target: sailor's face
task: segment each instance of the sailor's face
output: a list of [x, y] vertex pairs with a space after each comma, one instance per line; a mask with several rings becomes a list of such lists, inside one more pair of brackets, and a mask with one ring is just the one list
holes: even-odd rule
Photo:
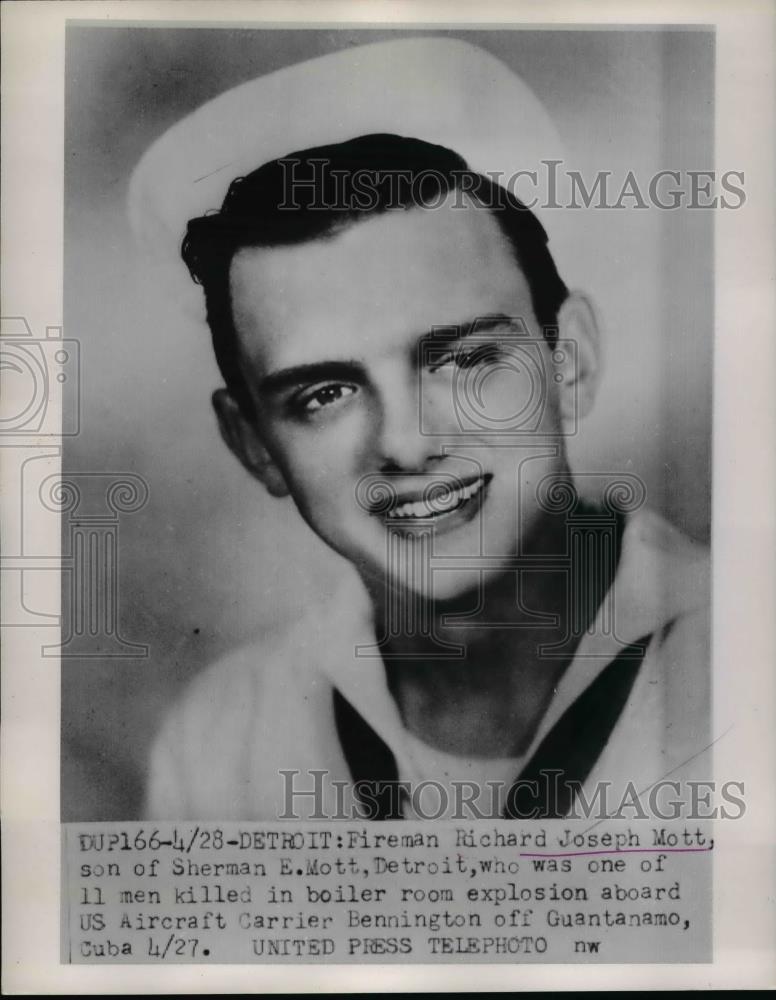
[[258, 412], [257, 429], [276, 478], [280, 477], [307, 522], [324, 541], [352, 562], [366, 579], [393, 583], [443, 599], [463, 594], [504, 569], [540, 516], [536, 485], [547, 475], [564, 468], [553, 354], [534, 317], [528, 286], [493, 216], [484, 209], [446, 205], [439, 208], [395, 211], [361, 221], [326, 239], [289, 247], [241, 249], [233, 260], [231, 275], [232, 303], [244, 369]]

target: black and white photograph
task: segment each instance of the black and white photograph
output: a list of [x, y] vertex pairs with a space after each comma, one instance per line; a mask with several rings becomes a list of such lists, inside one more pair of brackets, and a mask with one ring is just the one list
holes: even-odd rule
[[[41, 323], [8, 297], [3, 305], [3, 375], [15, 407], [1, 427], [20, 486], [19, 534], [6, 530], [6, 623], [38, 643], [40, 664], [58, 666], [59, 960], [62, 966], [423, 965], [707, 967], [719, 958], [717, 840], [758, 812], [756, 784], [729, 765], [723, 741], [748, 723], [728, 713], [730, 688], [747, 688], [745, 664], [721, 666], [720, 634], [745, 625], [718, 598], [732, 529], [719, 481], [736, 474], [720, 444], [720, 369], [731, 372], [718, 327], [726, 306], [720, 240], [763, 197], [761, 176], [720, 141], [720, 33], [712, 18], [659, 23], [487, 21], [217, 18], [72, 17], [63, 23], [61, 316]], [[57, 560], [33, 532], [28, 497], [61, 539]], [[740, 310], [739, 351], [753, 313]], [[55, 582], [58, 606], [39, 596]]]
[[[63, 668], [63, 818], [275, 820], [286, 817], [438, 818], [459, 810], [464, 781], [482, 815], [565, 816], [578, 787], [608, 781], [610, 798], [671, 776], [710, 778], [709, 532], [714, 203], [735, 210], [746, 196], [741, 176], [716, 174], [712, 158], [714, 34], [703, 30], [539, 31], [267, 30], [72, 26], [68, 29], [65, 320], [105, 377], [81, 388], [83, 433], [65, 445], [64, 466], [83, 485], [80, 504], [66, 514], [75, 534], [88, 502], [105, 504], [105, 468], [125, 472], [139, 508], [120, 517], [112, 635], [74, 632]], [[562, 770], [559, 787], [514, 789], [513, 782]], [[488, 780], [503, 785], [501, 798], [485, 801]], [[337, 782], [353, 783], [357, 797], [337, 795]]]

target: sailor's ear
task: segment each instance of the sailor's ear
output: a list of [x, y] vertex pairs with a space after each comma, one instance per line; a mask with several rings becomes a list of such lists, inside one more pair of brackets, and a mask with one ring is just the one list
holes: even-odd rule
[[212, 402], [218, 421], [221, 436], [231, 451], [239, 460], [249, 473], [261, 482], [272, 496], [279, 497], [287, 496], [289, 492], [283, 474], [268, 452], [254, 423], [244, 415], [238, 404], [226, 388], [214, 391], [212, 398]]
[[590, 299], [582, 292], [574, 291], [567, 296], [558, 313], [558, 347], [554, 354], [554, 365], [558, 386], [560, 414], [563, 421], [573, 421], [588, 414], [592, 408], [596, 397], [602, 369], [602, 347], [600, 331], [595, 309]]

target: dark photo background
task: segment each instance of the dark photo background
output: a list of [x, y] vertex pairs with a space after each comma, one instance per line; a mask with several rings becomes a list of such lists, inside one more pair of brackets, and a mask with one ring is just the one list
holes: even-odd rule
[[[140, 510], [120, 516], [117, 553], [118, 619], [123, 639], [148, 646], [147, 657], [67, 657], [62, 660], [62, 819], [85, 821], [139, 817], [148, 749], [163, 715], [186, 682], [206, 664], [270, 626], [292, 623], [300, 608], [331, 586], [344, 567], [301, 522], [289, 501], [271, 500], [225, 450], [210, 409], [209, 394], [220, 383], [203, 320], [184, 311], [175, 294], [143, 263], [125, 217], [127, 185], [133, 169], [149, 144], [183, 115], [230, 87], [288, 64], [341, 48], [421, 30], [98, 27], [74, 24], [68, 28], [66, 53], [65, 336], [79, 340], [81, 353], [81, 431], [64, 446], [64, 473], [132, 473], [146, 482], [150, 498]], [[635, 471], [646, 481], [650, 504], [696, 539], [708, 540], [710, 519], [711, 383], [713, 332], [713, 213], [709, 211], [589, 211], [590, 254], [580, 264], [580, 280], [597, 301], [606, 335], [607, 367], [598, 406], [572, 443], [572, 463], [578, 471]], [[435, 31], [479, 43], [519, 72], [546, 105], [575, 161], [588, 177], [603, 169], [647, 178], [660, 169], [713, 169], [713, 34], [701, 31], [538, 30]], [[72, 608], [66, 576], [65, 609]]]

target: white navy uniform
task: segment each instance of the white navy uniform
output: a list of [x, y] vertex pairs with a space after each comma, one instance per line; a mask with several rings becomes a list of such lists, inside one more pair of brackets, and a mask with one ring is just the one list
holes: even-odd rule
[[[154, 746], [149, 764], [147, 816], [156, 819], [277, 820], [286, 806], [283, 771], [297, 771], [295, 789], [312, 789], [311, 771], [322, 771], [323, 809], [331, 817], [342, 804], [333, 782], [352, 782], [352, 762], [346, 758], [335, 717], [335, 688], [393, 755], [400, 781], [493, 776], [497, 781], [530, 758], [559, 721], [628, 645], [650, 638], [623, 706], [582, 786], [588, 794], [600, 780], [609, 782], [613, 799], [631, 783], [640, 791], [667, 776], [669, 780], [710, 779], [710, 733], [709, 566], [707, 552], [652, 511], [643, 509], [626, 517], [615, 581], [592, 629], [584, 635], [524, 756], [518, 761], [459, 760], [435, 751], [407, 733], [387, 684], [381, 657], [356, 655], [356, 649], [375, 645], [368, 596], [357, 578], [308, 613], [287, 633], [238, 651], [201, 673], [169, 715]], [[301, 819], [313, 818], [313, 797], [296, 796], [293, 807]], [[614, 628], [603, 627], [604, 608], [613, 616]]]

